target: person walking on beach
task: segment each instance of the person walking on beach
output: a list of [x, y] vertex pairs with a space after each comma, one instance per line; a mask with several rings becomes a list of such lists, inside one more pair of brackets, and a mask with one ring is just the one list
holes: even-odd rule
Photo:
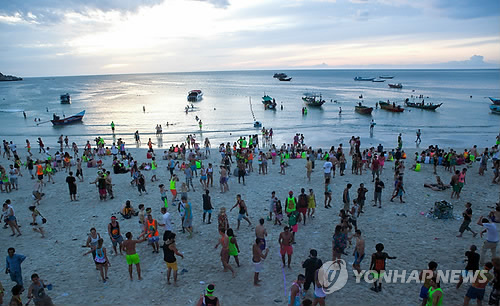
[[324, 207], [328, 209], [329, 208], [331, 208], [332, 192], [330, 184], [330, 178], [327, 178], [325, 181], [325, 190], [324, 195], [325, 193]]
[[158, 224], [157, 220], [153, 219], [152, 215], [151, 214], [150, 208], [148, 208], [147, 212], [147, 216], [144, 222], [145, 222], [145, 226], [143, 235], [148, 238], [148, 244], [152, 245], [153, 249], [153, 253], [159, 253], [159, 239]]
[[419, 276], [420, 281], [423, 283], [419, 295], [422, 300], [421, 306], [427, 306], [429, 294], [429, 289], [431, 286], [430, 281], [432, 278], [437, 276], [436, 270], [438, 266], [437, 262], [432, 261], [428, 263], [428, 269], [426, 269], [422, 270]]
[[237, 267], [240, 267], [239, 259], [238, 256], [240, 252], [239, 246], [237, 242], [236, 237], [234, 234], [234, 232], [230, 227], [227, 231], [227, 235], [229, 240], [228, 250], [229, 248], [229, 256], [233, 256], [237, 265]]
[[53, 289], [51, 284], [46, 285], [44, 281], [39, 278], [38, 274], [32, 274], [31, 277], [32, 283], [28, 289], [28, 302], [24, 305], [29, 305], [32, 299], [34, 302], [35, 306], [52, 306], [54, 305], [51, 299], [45, 292], [44, 288]]
[[187, 230], [189, 234], [188, 238], [192, 238], [193, 234], [193, 228], [192, 224], [193, 220], [193, 215], [191, 202], [188, 202], [186, 197], [182, 195], [181, 200], [184, 205], [184, 215], [183, 213], [184, 218], [183, 223], [183, 227]]
[[184, 255], [178, 251], [175, 244], [175, 240], [176, 234], [171, 232], [167, 235], [167, 239], [164, 243], [162, 247], [164, 254], [164, 260], [167, 266], [167, 284], [171, 285], [170, 278], [173, 269], [174, 286], [177, 286], [177, 273], [178, 269], [177, 262], [175, 255], [180, 256], [184, 259]]
[[237, 230], [239, 230], [240, 225], [240, 221], [243, 219], [247, 221], [249, 226], [252, 224], [248, 218], [248, 210], [244, 200], [241, 199], [241, 195], [239, 194], [236, 196], [237, 200], [236, 204], [230, 209], [230, 213], [234, 208], [239, 207], [239, 213], [237, 221]]
[[365, 188], [363, 183], [361, 183], [357, 191], [357, 198], [356, 198], [358, 205], [359, 203], [359, 208], [358, 217], [360, 213], [364, 213], [364, 211], [363, 210], [366, 198], [366, 194], [368, 191], [369, 190]]
[[[108, 271], [108, 267], [111, 266], [111, 265], [108, 258], [107, 257], [107, 253], [106, 248], [102, 246], [104, 241], [101, 237], [98, 241], [98, 242], [97, 246], [95, 250], [95, 256], [94, 261], [97, 269], [99, 270], [103, 283], [106, 283], [108, 278], [107, 275]], [[84, 255], [84, 256], [94, 251], [90, 250], [82, 255]]]
[[111, 221], [108, 225], [108, 232], [112, 243], [115, 256], [118, 255], [117, 249], [116, 246], [119, 245], [120, 255], [122, 255], [122, 251], [123, 245], [122, 247], [123, 238], [120, 231], [120, 226], [118, 222], [115, 220], [117, 220], [116, 216], [111, 216]]
[[483, 266], [485, 262], [486, 252], [488, 249], [491, 250], [492, 258], [496, 257], [496, 250], [499, 240], [498, 232], [497, 227], [495, 223], [491, 223], [487, 218], [480, 216], [477, 224], [484, 228], [480, 233], [481, 239], [486, 231], [487, 233], [487, 237], [483, 244], [481, 251], [480, 258], [480, 265]]
[[398, 144], [398, 148], [401, 149], [402, 149], [403, 145], [402, 135], [400, 132], [397, 139]]
[[473, 205], [469, 202], [467, 202], [465, 206], [466, 208], [462, 214], [463, 218], [464, 218], [462, 223], [459, 229], [459, 233], [461, 234], [457, 235], [457, 237], [462, 237], [463, 234], [465, 230], [466, 230], [470, 231], [473, 235], [474, 238], [477, 234], [471, 229], [469, 225], [470, 225], [472, 216], [472, 211], [471, 206]]
[[298, 197], [297, 207], [298, 209], [297, 210], [300, 215], [302, 215], [303, 220], [303, 224], [306, 225], [306, 221], [308, 206], [308, 202], [309, 200], [308, 195], [305, 194], [305, 189], [303, 188], [301, 188], [301, 193]]
[[13, 282], [16, 282], [17, 285], [23, 286], [23, 282], [21, 265], [22, 263], [26, 258], [26, 256], [19, 254], [15, 254], [16, 250], [12, 247], [8, 248], [8, 255], [6, 258], [6, 268], [5, 273], [8, 274]]
[[235, 276], [235, 272], [234, 270], [229, 263], [229, 239], [225, 232], [222, 228], [219, 228], [219, 233], [221, 237], [215, 247], [216, 250], [220, 244], [221, 246], [221, 250], [220, 255], [222, 264], [225, 272], [229, 269], [232, 273], [233, 279]]
[[126, 259], [128, 266], [130, 280], [133, 280], [132, 271], [133, 273], [133, 264], [137, 265], [136, 266], [137, 273], [139, 281], [140, 280], [142, 280], [141, 273], [140, 260], [139, 256], [136, 251], [136, 244], [139, 243], [143, 242], [148, 238], [144, 237], [143, 239], [139, 240], [133, 240], [132, 238], [133, 236], [131, 232], [127, 232], [125, 236], [126, 236], [127, 240], [124, 241], [122, 245], [123, 245], [123, 249], [126, 253]]
[[73, 201], [78, 201], [76, 197], [77, 191], [76, 179], [73, 175], [73, 171], [72, 173], [70, 170], [69, 175], [66, 179], [66, 183], [67, 183], [69, 188], [70, 200]]
[[33, 231], [38, 232], [41, 234], [41, 238], [45, 238], [45, 233], [43, 227], [44, 221], [44, 219], [46, 223], [46, 219], [43, 218], [40, 213], [36, 208], [36, 206], [29, 206], [29, 209], [32, 213], [32, 223], [29, 224], [33, 225]]
[[140, 145], [141, 141], [140, 143], [140, 136], [138, 130], [136, 130], [136, 132], [134, 134], [134, 138], [136, 143]]
[[390, 201], [393, 202], [393, 199], [399, 196], [400, 200], [401, 203], [405, 203], [405, 201], [403, 201], [402, 197], [405, 192], [403, 185], [403, 177], [401, 176], [399, 176], [397, 181], [396, 184], [395, 189], [391, 198]]
[[113, 120], [110, 125], [111, 126], [112, 134], [116, 133], [115, 132], [115, 125]]
[[299, 274], [297, 278], [297, 280], [292, 283], [292, 287], [290, 289], [290, 294], [288, 306], [300, 306], [301, 304], [300, 299], [303, 294], [302, 291], [302, 287], [305, 281], [305, 277], [303, 274]]
[[315, 195], [313, 189], [309, 189], [308, 202], [308, 208], [307, 213], [308, 217], [313, 218], [315, 218], [314, 213], [315, 215], [316, 202]]
[[342, 230], [342, 226], [338, 224], [335, 228], [335, 230], [332, 241], [332, 259], [334, 263], [337, 263], [341, 258], [342, 254], [344, 254], [344, 251], [347, 246], [347, 236]]
[[[475, 273], [479, 270], [480, 262], [480, 254], [476, 253], [477, 248], [475, 245], [471, 245], [468, 252], [467, 250], [465, 253], [466, 261], [467, 262], [466, 266], [464, 270], [465, 272], [465, 276], [467, 276], [469, 272]], [[463, 282], [463, 277], [464, 276], [460, 275], [459, 281], [456, 286], [457, 289], [459, 289]]]
[[370, 289], [376, 292], [380, 292], [382, 289], [382, 285], [381, 280], [384, 270], [385, 272], [386, 260], [389, 259], [396, 259], [396, 257], [391, 257], [385, 252], [383, 252], [385, 246], [381, 243], [376, 244], [376, 252], [372, 254], [370, 269], [374, 271], [373, 276], [375, 280], [374, 285], [375, 286]]
[[17, 236], [21, 236], [22, 235], [19, 228], [13, 207], [9, 204], [11, 200], [6, 200], [6, 201], [3, 205], [4, 216], [6, 217], [6, 224], [8, 224], [12, 231], [12, 235], [10, 236], [15, 236], [17, 230]]
[[254, 267], [254, 283], [253, 281], [254, 286], [260, 286], [259, 274], [262, 270], [262, 260], [266, 258], [268, 254], [269, 250], [270, 249], [265, 249], [264, 253], [263, 251], [264, 243], [265, 243], [262, 239], [258, 238], [256, 238], [255, 242], [252, 247], [252, 260]]
[[202, 195], [203, 207], [203, 223], [205, 223], [206, 214], [208, 214], [208, 220], [207, 224], [211, 224], [211, 219], [212, 211], [214, 208], [211, 203], [211, 198], [209, 194], [209, 190], [207, 190], [206, 189], [205, 194]]
[[290, 268], [291, 260], [293, 252], [293, 245], [292, 247], [293, 240], [293, 236], [288, 226], [284, 226], [284, 231], [280, 233], [278, 241], [280, 246], [280, 254], [282, 258], [283, 267], [285, 267], [285, 255], [289, 256], [288, 257], [288, 268]]
[[459, 180], [460, 171], [458, 170], [456, 170], [454, 175], [451, 177], [451, 181], [450, 183], [452, 186], [452, 192], [451, 197], [453, 200], [454, 194], [458, 200], [461, 187], [460, 189]]
[[419, 128], [416, 133], [416, 138], [415, 142], [418, 144], [422, 143], [421, 142], [421, 131]]
[[262, 218], [259, 220], [259, 224], [255, 227], [255, 232], [256, 238], [260, 238], [263, 242], [262, 246], [262, 250], [264, 250], [266, 247], [266, 242], [265, 238], [267, 237], [267, 231], [264, 226], [264, 222], [265, 222], [264, 218]]

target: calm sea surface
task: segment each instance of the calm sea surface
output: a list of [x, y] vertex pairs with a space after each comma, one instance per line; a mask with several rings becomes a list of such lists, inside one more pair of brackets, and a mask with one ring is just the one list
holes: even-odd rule
[[[297, 70], [293, 71], [247, 71], [119, 75], [27, 78], [19, 82], [0, 82], [0, 135], [1, 139], [14, 140], [20, 147], [28, 137], [36, 148], [35, 137], [40, 137], [53, 146], [60, 134], [68, 135], [71, 141], [82, 144], [87, 140], [101, 135], [109, 144], [113, 138], [110, 127], [111, 120], [116, 124], [116, 138], [122, 138], [129, 144], [133, 144], [133, 133], [138, 129], [144, 146], [150, 136], [157, 145], [167, 146], [185, 139], [187, 134], [195, 134], [198, 139], [208, 137], [214, 145], [224, 141], [234, 141], [235, 137], [258, 133], [258, 129], [254, 128], [251, 106], [256, 119], [275, 131], [275, 143], [291, 142], [294, 133], [303, 133], [308, 144], [323, 147], [347, 142], [352, 135], [361, 135], [362, 146], [384, 144], [391, 147], [396, 145], [397, 134], [402, 132], [405, 146], [414, 147], [415, 131], [422, 128], [423, 146], [436, 143], [446, 147], [467, 147], [472, 144], [492, 146], [500, 130], [500, 116], [490, 113], [488, 96], [500, 97], [500, 70]], [[354, 107], [360, 100], [366, 105], [375, 107], [377, 100], [401, 102], [412, 95], [424, 95], [426, 102], [443, 103], [435, 112], [408, 108], [402, 113], [393, 113], [379, 109], [373, 111], [372, 116], [362, 115], [354, 112]], [[82, 123], [54, 128], [50, 122], [38, 125], [34, 121], [35, 117], [47, 122], [55, 114], [69, 116], [86, 109], [86, 114]], [[328, 102], [321, 108], [310, 108], [306, 117], [300, 113], [304, 105], [301, 98], [305, 92], [321, 93]], [[185, 113], [187, 91], [200, 88], [204, 93], [204, 100], [194, 103], [194, 111]], [[264, 110], [261, 98], [265, 93], [274, 97], [283, 110]], [[375, 77], [381, 75], [394, 75], [394, 79], [381, 83], [353, 81], [354, 76]], [[284, 72], [294, 79], [290, 82], [280, 82], [272, 77], [275, 72]], [[68, 92], [72, 97], [72, 105], [60, 105], [59, 95]], [[164, 135], [160, 140], [155, 135], [155, 124], [162, 124]], [[403, 83], [404, 89], [390, 89], [387, 83]], [[376, 123], [374, 134], [370, 136], [368, 127], [372, 118]], [[203, 129], [200, 133], [195, 116], [203, 120]], [[27, 119], [23, 118], [22, 109], [27, 113]]]

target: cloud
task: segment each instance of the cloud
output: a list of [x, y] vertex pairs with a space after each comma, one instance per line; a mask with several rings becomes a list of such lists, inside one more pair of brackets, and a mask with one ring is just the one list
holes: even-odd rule
[[484, 56], [478, 55], [472, 55], [468, 60], [458, 61], [451, 61], [443, 63], [439, 63], [435, 65], [444, 68], [496, 68], [499, 66], [498, 65], [484, 61]]
[[195, 0], [198, 1], [205, 2], [209, 3], [218, 8], [226, 8], [230, 6], [229, 0]]
[[368, 19], [370, 15], [370, 12], [367, 10], [357, 10], [354, 16], [356, 20], [363, 21]]

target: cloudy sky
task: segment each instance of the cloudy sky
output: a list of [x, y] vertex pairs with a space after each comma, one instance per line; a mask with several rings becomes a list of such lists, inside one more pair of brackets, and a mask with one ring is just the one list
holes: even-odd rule
[[25, 0], [20, 1], [0, 1], [0, 72], [22, 76], [70, 75], [220, 70], [296, 68], [482, 68], [500, 67], [500, 0], [220, 0]]

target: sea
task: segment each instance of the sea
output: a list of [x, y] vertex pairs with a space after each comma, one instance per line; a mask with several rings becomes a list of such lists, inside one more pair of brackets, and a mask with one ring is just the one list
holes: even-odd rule
[[[28, 138], [36, 149], [36, 138], [41, 137], [45, 143], [55, 146], [59, 135], [67, 135], [70, 141], [82, 145], [100, 135], [109, 145], [121, 137], [129, 146], [139, 146], [134, 143], [134, 133], [138, 130], [142, 142], [140, 146], [145, 147], [150, 137], [156, 148], [167, 148], [186, 139], [187, 134], [193, 134], [202, 143], [207, 137], [214, 147], [222, 142], [234, 142], [239, 137], [262, 133], [260, 128], [253, 127], [256, 120], [268, 129], [273, 128], [275, 144], [291, 143], [295, 134], [303, 134], [307, 145], [326, 148], [340, 143], [347, 144], [351, 136], [360, 136], [362, 147], [382, 145], [390, 148], [396, 146], [398, 133], [402, 134], [404, 147], [414, 148], [417, 128], [422, 132], [422, 148], [435, 144], [443, 148], [468, 148], [474, 144], [480, 147], [493, 146], [500, 131], [500, 115], [491, 114], [489, 97], [500, 97], [500, 69], [482, 70], [324, 70], [236, 71], [78, 76], [54, 77], [28, 77], [16, 82], [0, 82], [0, 138], [14, 141], [20, 148]], [[82, 122], [63, 126], [53, 126], [49, 120], [55, 114], [68, 117], [83, 110], [87, 111]], [[327, 102], [320, 108], [309, 107], [306, 115], [302, 115], [304, 93], [320, 94]], [[406, 108], [403, 103], [406, 98], [414, 102], [421, 102], [420, 95], [428, 103], [444, 103], [435, 111]], [[376, 102], [388, 100], [404, 106], [404, 113], [393, 113], [376, 107]], [[205, 94], [200, 102], [187, 103], [187, 92], [198, 88]], [[278, 105], [277, 110], [265, 110], [261, 101], [264, 94], [273, 97]], [[387, 75], [395, 77], [382, 83], [363, 81], [354, 81], [354, 77], [376, 77]], [[375, 108], [370, 116], [357, 113], [353, 109], [359, 103]], [[289, 82], [281, 82], [272, 76], [278, 72], [283, 72], [293, 79]], [[60, 94], [70, 93], [72, 104], [60, 105]], [[403, 89], [390, 89], [387, 83], [402, 83]], [[156, 136], [156, 124], [162, 124], [163, 132], [161, 137]], [[376, 124], [372, 134], [369, 129], [372, 118]], [[112, 134], [110, 126], [112, 120], [116, 126], [116, 133]], [[197, 118], [204, 122], [200, 131]], [[190, 110], [186, 113], [185, 109], [189, 104]]]

